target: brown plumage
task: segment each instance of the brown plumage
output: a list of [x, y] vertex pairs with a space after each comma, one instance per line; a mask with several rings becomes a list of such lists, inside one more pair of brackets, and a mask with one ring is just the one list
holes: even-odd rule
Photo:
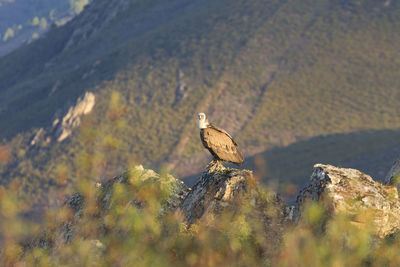
[[244, 159], [242, 154], [239, 150], [237, 143], [233, 139], [226, 131], [211, 124], [206, 120], [204, 112], [199, 114], [199, 119], [200, 137], [205, 148], [207, 148], [213, 156], [215, 161], [225, 161], [234, 163], [238, 165], [242, 164]]

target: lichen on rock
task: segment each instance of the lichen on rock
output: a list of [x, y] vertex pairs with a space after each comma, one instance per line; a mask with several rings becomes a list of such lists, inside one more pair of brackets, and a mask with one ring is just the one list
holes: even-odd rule
[[374, 181], [371, 177], [355, 169], [338, 168], [330, 165], [316, 164], [309, 183], [298, 195], [293, 216], [294, 221], [298, 221], [301, 216], [302, 211], [306, 203], [310, 201], [317, 201], [325, 206], [331, 215], [339, 214], [344, 214], [355, 218], [357, 214], [369, 214], [370, 221], [360, 221], [356, 218], [353, 223], [361, 227], [372, 227], [376, 235], [383, 237], [396, 232], [400, 226], [400, 202], [398, 196], [397, 188], [393, 186], [386, 186]]
[[198, 181], [183, 201], [181, 205], [188, 223], [192, 223], [194, 220], [199, 219], [207, 212], [213, 212], [219, 210], [225, 206], [229, 205], [229, 202], [233, 201], [235, 197], [249, 190], [247, 184], [252, 177], [252, 172], [247, 170], [241, 170], [226, 168], [222, 166], [219, 166], [212, 170], [206, 170], [200, 177]]

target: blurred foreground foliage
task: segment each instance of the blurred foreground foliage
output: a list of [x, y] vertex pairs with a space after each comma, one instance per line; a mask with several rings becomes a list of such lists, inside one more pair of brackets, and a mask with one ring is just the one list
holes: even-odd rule
[[[207, 214], [199, 221], [189, 226], [184, 221], [180, 211], [165, 212], [165, 201], [171, 194], [167, 176], [161, 175], [158, 182], [152, 179], [142, 180], [134, 171], [127, 178], [129, 182], [114, 184], [109, 200], [110, 205], [104, 205], [98, 201], [100, 192], [92, 182], [83, 179], [77, 186], [84, 197], [75, 210], [65, 206], [59, 209], [49, 210], [44, 221], [39, 225], [21, 218], [19, 203], [14, 192], [0, 190], [0, 223], [2, 238], [0, 257], [2, 266], [398, 266], [400, 262], [399, 250], [400, 238], [397, 234], [379, 240], [373, 233], [373, 225], [359, 227], [354, 221], [368, 221], [368, 213], [354, 215], [350, 217], [341, 214], [331, 217], [322, 205], [310, 202], [305, 208], [304, 214], [297, 225], [287, 225], [281, 236], [271, 239], [265, 235], [265, 224], [255, 215], [254, 204], [243, 198], [231, 209], [226, 210], [220, 214]], [[266, 202], [273, 194], [269, 189], [260, 186], [257, 190]], [[73, 238], [65, 238], [73, 227]]]
[[[4, 266], [21, 264], [43, 266], [156, 265], [203, 266], [230, 265], [250, 266], [275, 265], [290, 266], [399, 265], [399, 238], [395, 235], [384, 240], [376, 239], [370, 230], [357, 228], [353, 220], [344, 216], [328, 218], [324, 209], [315, 203], [309, 206], [301, 222], [295, 227], [288, 227], [280, 238], [271, 239], [264, 236], [264, 225], [254, 213], [250, 202], [238, 203], [237, 209], [217, 216], [209, 216], [187, 228], [179, 211], [159, 215], [168, 190], [157, 183], [137, 183], [133, 175], [129, 186], [115, 186], [111, 209], [103, 213], [98, 212], [95, 183], [142, 161], [154, 164], [166, 161], [182, 137], [189, 140], [180, 153], [180, 158], [190, 158], [202, 150], [192, 116], [200, 109], [230, 111], [224, 107], [202, 105], [214, 102], [232, 106], [233, 121], [239, 121], [244, 128], [238, 135], [238, 141], [246, 147], [264, 147], [289, 144], [299, 136], [304, 138], [332, 133], [345, 133], [358, 130], [399, 128], [400, 123], [398, 114], [398, 48], [399, 4], [392, 0], [390, 9], [373, 0], [348, 5], [346, 1], [297, 2], [293, 1], [224, 1], [209, 3], [168, 23], [159, 22], [162, 27], [140, 37], [136, 31], [125, 31], [126, 19], [141, 11], [132, 6], [114, 20], [110, 27], [115, 33], [102, 31], [76, 48], [79, 53], [58, 54], [69, 35], [70, 25], [51, 31], [47, 37], [3, 59], [0, 82], [7, 100], [7, 112], [1, 113], [1, 120], [7, 127], [1, 128], [2, 136], [14, 136], [10, 141], [3, 141], [0, 147], [0, 163], [1, 183], [7, 187], [0, 190], [1, 261]], [[96, 111], [82, 121], [80, 134], [61, 144], [41, 142], [39, 146], [31, 147], [27, 136], [34, 135], [33, 125], [47, 125], [64, 99], [74, 99], [89, 87], [96, 92]], [[84, 210], [77, 216], [68, 208], [57, 208], [57, 200], [77, 190], [86, 198]], [[176, 104], [177, 69], [184, 69], [189, 95], [180, 103]], [[44, 219], [38, 223], [27, 214], [33, 205], [50, 207]], [[75, 238], [64, 244], [62, 233], [66, 220], [75, 223]], [[59, 79], [62, 85], [53, 96], [48, 93]], [[144, 206], [128, 204], [133, 197], [146, 202]], [[357, 147], [360, 155], [367, 154], [371, 146]], [[117, 34], [133, 32], [127, 43]], [[397, 135], [391, 135], [386, 144], [397, 143]], [[236, 107], [254, 107], [254, 111], [243, 112]], [[55, 55], [60, 57], [52, 65], [46, 65]], [[339, 150], [346, 156], [349, 152], [349, 145]], [[31, 246], [24, 241], [40, 236]], [[325, 151], [339, 151], [335, 142], [329, 142], [334, 149]], [[91, 49], [90, 42], [104, 45]], [[251, 121], [245, 123], [248, 114], [254, 114]], [[79, 70], [69, 70], [80, 62]], [[26, 134], [15, 134], [22, 130], [30, 131]], [[246, 94], [248, 99], [237, 101]], [[25, 105], [36, 100], [36, 105]]]

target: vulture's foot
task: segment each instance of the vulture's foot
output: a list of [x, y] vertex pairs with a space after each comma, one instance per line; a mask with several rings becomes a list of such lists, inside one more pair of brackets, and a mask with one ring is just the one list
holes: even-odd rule
[[208, 173], [217, 171], [218, 170], [222, 168], [223, 168], [222, 161], [218, 160], [214, 160], [216, 159], [213, 160], [207, 165], [206, 170]]

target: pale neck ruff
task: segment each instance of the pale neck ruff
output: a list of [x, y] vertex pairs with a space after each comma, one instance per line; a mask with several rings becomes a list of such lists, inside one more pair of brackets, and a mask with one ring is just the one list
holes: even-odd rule
[[204, 120], [202, 121], [201, 122], [199, 119], [198, 124], [199, 129], [203, 129], [207, 128], [208, 124], [208, 122]]

